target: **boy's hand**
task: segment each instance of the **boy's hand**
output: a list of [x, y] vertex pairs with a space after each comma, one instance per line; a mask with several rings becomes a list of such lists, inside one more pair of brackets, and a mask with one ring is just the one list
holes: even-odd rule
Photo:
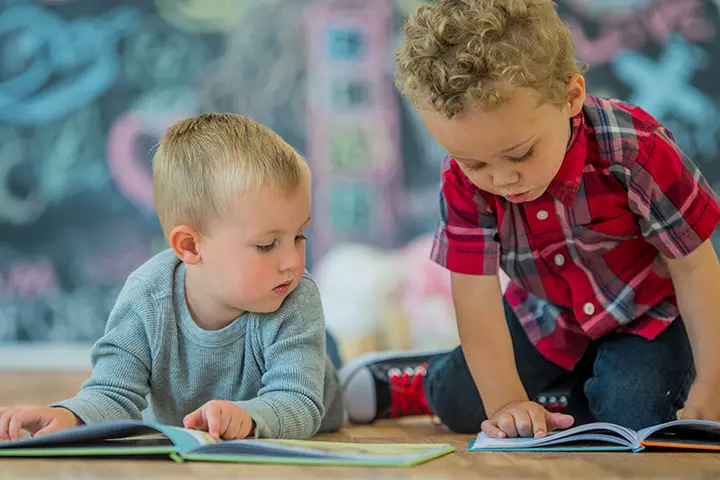
[[717, 389], [701, 383], [695, 383], [691, 388], [687, 400], [683, 409], [678, 410], [676, 417], [679, 419], [702, 420], [720, 421], [720, 402], [717, 401], [718, 395]]
[[253, 433], [254, 429], [254, 422], [247, 412], [233, 403], [228, 401], [214, 400], [208, 402], [196, 410], [185, 417], [183, 423], [185, 428], [206, 431], [215, 439], [222, 438], [226, 440], [239, 439], [244, 439]]
[[83, 422], [72, 412], [62, 407], [52, 407], [32, 405], [25, 405], [13, 407], [0, 407], [0, 440], [18, 440], [23, 429], [36, 436], [47, 434], [74, 427], [79, 425]]
[[512, 402], [496, 413], [489, 419], [483, 422], [481, 428], [483, 433], [490, 437], [498, 438], [515, 437], [529, 437], [542, 438], [550, 431], [568, 428], [574, 423], [573, 417], [565, 414], [549, 412], [539, 404], [531, 401]]

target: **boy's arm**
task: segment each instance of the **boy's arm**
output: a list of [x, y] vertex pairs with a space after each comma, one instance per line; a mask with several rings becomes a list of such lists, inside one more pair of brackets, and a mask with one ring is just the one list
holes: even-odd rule
[[690, 392], [685, 413], [685, 417], [720, 419], [720, 407], [716, 393], [720, 394], [720, 357], [717, 346], [720, 339], [720, 300], [715, 290], [720, 282], [720, 269], [717, 258], [709, 240], [720, 221], [720, 199], [694, 164], [676, 145], [670, 132], [665, 127], [659, 127], [650, 138], [647, 147], [629, 171], [628, 197], [630, 209], [637, 215], [639, 227], [644, 238], [659, 251], [668, 266], [673, 282], [679, 309], [688, 331], [698, 376]]
[[498, 275], [467, 275], [452, 272], [451, 276], [453, 300], [456, 312], [459, 335], [468, 366], [482, 398], [488, 419], [505, 406], [513, 402], [527, 401], [528, 397], [519, 377], [515, 362], [513, 348], [504, 312], [500, 279]]
[[717, 288], [720, 283], [720, 263], [709, 239], [687, 256], [672, 259], [665, 258], [672, 277], [681, 316], [685, 323], [692, 347], [697, 377], [692, 387], [682, 416], [686, 418], [716, 420], [720, 420], [720, 404], [717, 400], [720, 395], [720, 323], [720, 296], [717, 292]]
[[149, 382], [151, 367], [151, 356], [148, 336], [143, 319], [144, 315], [152, 315], [153, 309], [149, 296], [137, 282], [128, 281], [121, 292], [108, 320], [104, 335], [96, 342], [91, 351], [92, 371], [90, 378], [84, 383], [80, 392], [73, 398], [49, 406], [62, 407], [69, 410], [87, 424], [109, 421], [133, 419], [140, 420], [142, 411], [147, 406], [146, 397], [150, 390]]
[[265, 372], [262, 377], [262, 386], [256, 398], [234, 403], [247, 412], [255, 423], [254, 438], [279, 438], [306, 439], [311, 437], [318, 431], [325, 412], [323, 400], [326, 360], [324, 318], [318, 288], [312, 280], [304, 277], [297, 288], [285, 301], [279, 312], [279, 326], [276, 331], [268, 325], [264, 333], [274, 336], [271, 340], [261, 339], [265, 344]]

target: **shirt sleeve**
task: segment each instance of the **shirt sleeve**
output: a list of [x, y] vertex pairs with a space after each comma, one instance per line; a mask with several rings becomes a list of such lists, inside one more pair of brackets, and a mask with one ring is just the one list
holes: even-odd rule
[[147, 406], [147, 396], [150, 392], [151, 350], [144, 319], [154, 319], [154, 310], [151, 297], [145, 290], [141, 281], [130, 279], [123, 288], [109, 316], [104, 334], [94, 345], [91, 351], [92, 371], [90, 378], [84, 383], [79, 393], [73, 398], [51, 405], [68, 409], [76, 415], [86, 424], [123, 420], [142, 420], [142, 412]]
[[628, 194], [630, 208], [639, 218], [640, 229], [645, 239], [662, 253], [666, 258], [676, 258], [686, 256], [711, 237], [720, 219], [719, 199], [699, 170], [675, 143], [670, 132], [660, 126], [650, 138], [646, 156], [638, 159], [632, 167]]
[[499, 273], [499, 254], [498, 225], [497, 214], [493, 207], [492, 196], [484, 193], [471, 184], [454, 160], [447, 158], [443, 161], [440, 200], [440, 220], [437, 227], [431, 254], [431, 260], [456, 273], [480, 275], [494, 275]]
[[326, 354], [324, 317], [318, 289], [314, 282], [306, 276], [301, 281], [298, 287], [285, 302], [274, 319], [264, 323], [262, 332], [264, 348], [265, 370], [262, 376], [262, 385], [256, 398], [235, 403], [248, 412], [256, 425], [254, 434], [256, 438], [275, 438], [308, 439], [318, 431], [325, 413], [323, 397], [326, 370]]

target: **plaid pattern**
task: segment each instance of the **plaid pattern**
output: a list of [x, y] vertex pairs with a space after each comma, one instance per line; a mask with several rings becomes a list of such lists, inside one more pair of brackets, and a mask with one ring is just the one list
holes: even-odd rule
[[614, 331], [633, 333], [652, 340], [679, 315], [673, 284], [661, 254], [672, 259], [689, 254], [712, 235], [720, 218], [719, 200], [695, 165], [677, 148], [670, 132], [642, 109], [617, 101], [588, 96], [582, 112], [572, 119], [572, 134], [563, 164], [543, 196], [532, 202], [517, 205], [480, 190], [468, 180], [454, 160], [446, 158], [442, 167], [441, 217], [430, 258], [452, 271], [465, 274], [492, 275], [501, 267], [512, 278], [505, 295], [534, 345], [550, 361], [571, 370], [584, 353], [590, 341]]

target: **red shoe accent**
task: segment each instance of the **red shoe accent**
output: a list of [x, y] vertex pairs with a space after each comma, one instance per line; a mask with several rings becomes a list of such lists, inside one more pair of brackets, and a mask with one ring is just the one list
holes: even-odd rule
[[390, 416], [392, 418], [415, 415], [428, 415], [432, 413], [427, 403], [424, 388], [424, 378], [426, 374], [426, 364], [413, 369], [408, 367], [404, 372], [396, 368], [388, 370], [391, 409]]

